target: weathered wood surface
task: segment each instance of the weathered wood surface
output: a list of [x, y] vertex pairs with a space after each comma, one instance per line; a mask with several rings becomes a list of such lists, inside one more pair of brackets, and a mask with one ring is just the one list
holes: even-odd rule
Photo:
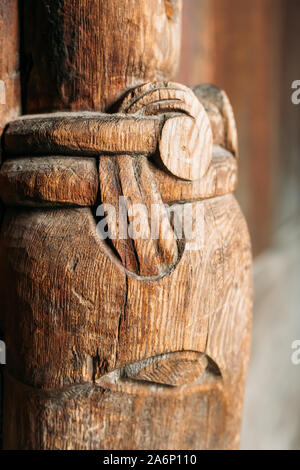
[[96, 202], [99, 185], [98, 174], [96, 160], [92, 158], [80, 159], [76, 157], [65, 157], [61, 156], [55, 157], [49, 156], [44, 157], [9, 159], [4, 162], [0, 171], [0, 195], [1, 199], [6, 205], [11, 206], [21, 205], [26, 206], [61, 206], [66, 205], [93, 206]]
[[218, 87], [208, 84], [206, 85], [199, 85], [192, 88], [193, 92], [204, 106], [207, 113], [210, 119], [210, 122], [214, 138], [214, 144], [223, 146], [236, 156], [238, 156], [238, 141], [236, 125], [232, 108], [226, 93]]
[[[99, 155], [99, 153], [142, 153], [149, 154], [154, 153], [160, 139], [161, 129], [166, 118], [166, 114], [172, 117], [184, 113], [198, 121], [204, 121], [201, 130], [196, 137], [206, 142], [207, 155], [210, 153], [211, 137], [214, 145], [223, 147], [235, 155], [237, 154], [237, 142], [236, 127], [232, 109], [225, 92], [211, 85], [200, 85], [191, 90], [177, 83], [166, 82], [145, 85], [136, 88], [129, 92], [119, 107], [120, 114], [110, 114], [91, 112], [65, 112], [37, 115], [31, 115], [23, 116], [10, 122], [4, 136], [4, 148], [7, 155], [15, 156], [24, 155], [49, 155], [59, 153], [69, 155]], [[203, 159], [208, 167], [209, 162], [203, 152], [197, 148], [194, 153], [203, 154]], [[207, 117], [211, 125], [208, 129]]]
[[[246, 223], [232, 192], [235, 186], [237, 166], [234, 122], [224, 94], [210, 88], [202, 106], [190, 90], [169, 82], [177, 65], [181, 1], [102, 0], [96, 4], [90, 1], [40, 2], [29, 25], [30, 1], [24, 4], [25, 49], [32, 59], [25, 99], [27, 112], [80, 111], [73, 115], [22, 118], [9, 124], [4, 141], [8, 158], [1, 169], [0, 176], [7, 207], [0, 236], [0, 308], [4, 315], [8, 359], [5, 401], [5, 449], [229, 449], [238, 447], [243, 391], [248, 359], [251, 309], [251, 249]], [[127, 196], [126, 215], [130, 223], [134, 203], [142, 203], [147, 208], [156, 203], [163, 215], [158, 238], [102, 240], [97, 215], [100, 203], [117, 204], [119, 196]], [[166, 202], [185, 208], [193, 201], [190, 221], [194, 228], [197, 214], [201, 214], [201, 230], [190, 239], [185, 231], [178, 239], [172, 220], [166, 216]], [[109, 149], [100, 146], [101, 132], [93, 132], [92, 114], [81, 115], [88, 110], [104, 112], [108, 106], [119, 115], [98, 116], [107, 128]], [[165, 125], [178, 118], [189, 122], [189, 134], [184, 126], [167, 127], [167, 145], [161, 145]], [[65, 130], [50, 128], [56, 118], [64, 121]], [[141, 226], [146, 231], [150, 221], [145, 218]], [[113, 131], [116, 122], [125, 128]], [[185, 169], [192, 162], [195, 173]], [[179, 134], [173, 142], [170, 136], [174, 131]], [[145, 133], [145, 121], [152, 128]], [[78, 143], [85, 145], [78, 155]], [[182, 155], [188, 160], [181, 166]], [[108, 217], [108, 229], [113, 221]]]
[[[123, 384], [99, 386], [91, 384], [79, 385], [59, 395], [50, 392], [44, 393], [7, 380], [9, 402], [14, 405], [10, 421], [7, 425], [7, 434], [19, 447], [61, 449], [121, 449], [139, 449], [156, 450], [175, 449], [176, 444], [179, 449], [211, 449], [224, 447], [224, 439], [229, 443], [231, 436], [224, 434], [226, 404], [220, 386], [216, 385], [209, 388], [195, 385], [188, 392], [186, 389], [154, 386], [150, 387], [143, 383], [131, 383], [125, 388]], [[24, 443], [25, 422], [30, 423], [31, 431]], [[22, 426], [15, 428], [12, 423], [22, 415]], [[159, 415], [161, 419], [151, 421], [154, 409]], [[105, 423], [109, 423], [110, 432], [105, 432]], [[118, 440], [115, 436], [122, 436], [122, 441]], [[197, 420], [195, 420], [195, 410], [197, 410]], [[66, 428], [66, 416], [68, 416]], [[152, 431], [148, 432], [150, 426]]]
[[[20, 73], [19, 66], [19, 27], [18, 0], [2, 0], [0, 3], [0, 86], [0, 137], [6, 124], [21, 113]], [[0, 162], [1, 160], [1, 147], [0, 149]]]
[[[49, 448], [234, 448], [238, 446], [240, 414], [249, 343], [250, 281], [251, 255], [247, 229], [237, 204], [231, 195], [203, 201], [206, 237], [203, 250], [184, 253], [175, 270], [154, 283], [126, 275], [115, 258], [107, 256], [107, 250], [95, 235], [95, 221], [89, 208], [45, 211], [25, 211], [7, 210], [1, 242], [1, 260], [7, 260], [2, 273], [17, 294], [13, 299], [1, 292], [1, 301], [6, 312], [6, 326], [9, 355], [9, 373], [21, 383], [8, 395], [7, 402], [24, 425], [16, 434], [11, 414], [7, 416], [7, 447]], [[200, 383], [170, 391], [154, 384], [150, 387], [117, 379], [109, 385], [100, 377], [121, 367], [168, 352], [199, 351], [216, 363], [221, 373], [221, 381], [217, 383], [200, 377]], [[53, 392], [29, 392], [22, 383]], [[34, 430], [28, 434], [27, 419], [34, 423]], [[16, 407], [14, 392], [19, 398]], [[34, 402], [35, 393], [39, 394], [39, 399]], [[122, 428], [115, 432], [122, 421]], [[59, 431], [61, 424], [65, 431]], [[29, 399], [28, 406], [23, 405]]]
[[[0, 194], [5, 204], [42, 205], [68, 203], [82, 205], [93, 205], [96, 201], [98, 176], [93, 167], [92, 160], [84, 161], [77, 158], [63, 160], [59, 157], [31, 158], [27, 162], [24, 155], [59, 155], [73, 156], [102, 155], [100, 165], [105, 165], [105, 155], [117, 154], [144, 155], [160, 161], [172, 173], [181, 177], [175, 184], [162, 168], [150, 163], [159, 185], [163, 202], [171, 202], [179, 199], [189, 201], [225, 194], [234, 190], [236, 182], [236, 165], [232, 153], [225, 151], [226, 148], [236, 154], [236, 130], [232, 112], [227, 96], [220, 90], [211, 86], [198, 86], [197, 93], [206, 109], [208, 118], [204, 115], [205, 111], [197, 101], [193, 92], [179, 84], [167, 83], [163, 84], [148, 84], [131, 91], [119, 109], [128, 114], [70, 113], [56, 113], [38, 116], [22, 116], [9, 124], [3, 138], [5, 151], [8, 156], [18, 156], [18, 160], [10, 159], [5, 162], [0, 173]], [[181, 122], [179, 129], [166, 127], [167, 118]], [[178, 152], [177, 136], [186, 141], [182, 151]], [[193, 119], [202, 123], [195, 136]], [[191, 121], [190, 132], [183, 126], [186, 120]], [[196, 164], [185, 166], [187, 157]], [[204, 143], [202, 148], [197, 147], [197, 140]], [[86, 187], [82, 186], [84, 174], [86, 175]], [[74, 178], [77, 169], [82, 173]], [[193, 185], [183, 180], [194, 180]], [[114, 156], [110, 164], [112, 170]], [[191, 141], [192, 147], [188, 148]], [[188, 117], [182, 113], [188, 113]]]
[[178, 67], [180, 44], [180, 23], [182, 0], [109, 0], [56, 0], [37, 2], [33, 0], [27, 0], [24, 4], [24, 41], [25, 56], [28, 62], [28, 73], [26, 87], [26, 111], [30, 113], [57, 110], [94, 110], [105, 111], [129, 88], [141, 83], [158, 80], [169, 80], [174, 78]]
[[10, 124], [4, 136], [4, 147], [7, 154], [11, 156], [24, 155], [60, 155], [97, 156], [101, 153], [114, 153], [119, 152], [141, 154], [146, 153], [150, 154], [155, 152], [157, 145], [163, 120], [158, 117], [144, 118], [141, 123], [141, 117], [137, 116], [130, 117], [122, 114], [104, 114], [87, 112], [85, 113], [54, 113], [36, 116], [22, 116]]
[[[162, 163], [172, 174], [186, 180], [196, 180], [205, 175], [211, 161], [213, 137], [209, 119], [204, 108], [191, 90], [186, 87], [173, 83], [156, 84], [148, 91], [148, 84], [131, 92], [130, 97], [135, 107], [134, 117], [130, 118], [123, 114], [112, 114], [82, 113], [78, 114], [72, 113], [52, 114], [42, 117], [26, 117], [15, 121], [7, 130], [4, 140], [6, 152], [10, 155], [25, 153], [41, 155], [45, 154], [98, 155], [102, 153], [143, 154], [154, 155], [159, 147], [159, 156]], [[132, 114], [130, 103], [126, 112]], [[124, 103], [120, 110], [124, 111]], [[145, 99], [147, 103], [144, 109]], [[161, 114], [160, 118], [155, 115]]]
[[[110, 238], [125, 268], [143, 277], [160, 276], [169, 271], [170, 267], [175, 265], [179, 256], [177, 242], [168, 215], [152, 173], [145, 159], [134, 159], [127, 155], [122, 155], [115, 158], [100, 158], [99, 168], [100, 196], [103, 204], [112, 204], [116, 210], [117, 219], [120, 220], [120, 213], [119, 202], [121, 197], [125, 198], [125, 216], [129, 223], [134, 223], [135, 216], [139, 216], [139, 223], [140, 227], [136, 227], [136, 237], [126, 227], [125, 240], [121, 232], [120, 221], [114, 231], [110, 230]], [[151, 233], [151, 225], [157, 226], [157, 236], [153, 237]], [[111, 229], [111, 221], [108, 216], [108, 228]]]
[[[90, 158], [81, 159], [77, 157], [58, 156], [32, 157], [6, 159], [0, 170], [0, 198], [7, 206], [59, 206], [63, 204], [85, 206], [92, 206], [96, 205], [99, 182], [96, 159]], [[168, 204], [178, 200], [190, 202], [222, 195], [233, 192], [236, 188], [237, 178], [237, 161], [231, 154], [222, 148], [217, 146], [213, 148], [212, 160], [208, 170], [204, 177], [199, 180], [193, 181], [177, 180], [176, 185], [172, 176], [167, 174], [150, 161], [149, 166], [153, 173], [163, 201]]]
[[[19, 67], [19, 23], [18, 0], [1, 0], [0, 5], [0, 165], [2, 160], [2, 150], [1, 139], [3, 130], [8, 122], [18, 116], [21, 112], [20, 74]], [[2, 434], [3, 430], [2, 423], [3, 388], [2, 375], [2, 366], [0, 366], [0, 449], [2, 446]], [[4, 313], [0, 311], [0, 340], [4, 339], [3, 332], [1, 328], [1, 317]], [[0, 225], [2, 221], [3, 207], [0, 201]]]

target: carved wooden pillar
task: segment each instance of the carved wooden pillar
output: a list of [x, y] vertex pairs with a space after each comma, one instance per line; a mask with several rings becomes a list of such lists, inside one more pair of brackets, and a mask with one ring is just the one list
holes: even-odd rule
[[[21, 106], [20, 85], [19, 60], [18, 5], [18, 0], [3, 0], [0, 4], [0, 136], [6, 124], [12, 119], [19, 115]], [[1, 148], [0, 150], [0, 162], [1, 160]]]
[[[181, 2], [172, 0], [41, 1], [33, 11], [27, 1], [23, 14], [25, 48], [28, 66], [26, 81], [26, 111], [36, 115], [23, 116], [9, 124], [3, 138], [6, 159], [0, 171], [0, 195], [7, 207], [1, 231], [0, 248], [1, 284], [0, 300], [4, 318], [7, 348], [4, 441], [5, 448], [48, 449], [227, 449], [238, 447], [244, 382], [248, 358], [251, 303], [251, 249], [246, 224], [233, 194], [237, 175], [237, 148], [235, 122], [226, 93], [212, 86], [200, 86], [192, 90], [171, 81], [176, 70], [179, 48]], [[33, 12], [34, 22], [26, 20]]]

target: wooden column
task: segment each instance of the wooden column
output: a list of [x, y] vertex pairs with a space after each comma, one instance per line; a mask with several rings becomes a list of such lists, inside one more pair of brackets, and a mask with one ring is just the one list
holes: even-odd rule
[[0, 6], [0, 78], [1, 82], [0, 87], [0, 136], [6, 124], [11, 120], [20, 114], [21, 108], [20, 83], [19, 54], [19, 33], [18, 10], [18, 0], [2, 0]]
[[[24, 3], [24, 45], [27, 65], [23, 83], [25, 109], [36, 116], [24, 116], [10, 123], [3, 137], [5, 160], [0, 172], [0, 196], [7, 206], [0, 239], [0, 307], [4, 314], [7, 349], [4, 438], [5, 449], [229, 449], [238, 447], [244, 383], [248, 360], [251, 307], [251, 248], [246, 224], [233, 194], [237, 177], [236, 130], [231, 106], [225, 93], [215, 87], [198, 86], [193, 90], [171, 81], [176, 71], [179, 52], [181, 2], [172, 0], [113, 0], [85, 1], [64, 0]], [[147, 211], [139, 215], [139, 226], [144, 236], [136, 239], [128, 227], [123, 228], [101, 204], [108, 204], [132, 226], [137, 205]], [[169, 217], [167, 205], [187, 212], [188, 224], [179, 235], [174, 217]], [[158, 227], [157, 236], [151, 236], [152, 222]], [[111, 231], [108, 240], [104, 236], [107, 227]]]
[[[21, 113], [20, 75], [19, 66], [19, 43], [18, 0], [4, 0], [0, 2], [0, 139], [7, 123], [16, 117]], [[4, 366], [0, 365], [0, 449], [2, 442], [2, 406], [3, 400], [2, 387], [2, 369]], [[3, 312], [0, 312], [0, 340], [4, 340], [4, 335], [2, 330], [3, 322]], [[2, 222], [3, 212], [3, 208], [0, 200], [0, 227]], [[0, 144], [0, 165], [2, 160], [2, 149]]]

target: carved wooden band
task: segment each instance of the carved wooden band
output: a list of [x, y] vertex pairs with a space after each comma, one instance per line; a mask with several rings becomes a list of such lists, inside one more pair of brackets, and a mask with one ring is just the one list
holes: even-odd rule
[[[92, 113], [68, 113], [53, 115], [24, 118], [11, 124], [6, 134], [5, 141], [7, 152], [13, 154], [24, 153], [42, 155], [53, 153], [67, 155], [82, 154], [91, 156], [108, 153], [119, 154], [144, 154], [151, 157], [158, 149], [161, 161], [170, 173], [177, 177], [188, 180], [199, 180], [206, 172], [212, 159], [212, 133], [208, 116], [203, 107], [192, 91], [185, 87], [173, 84], [159, 88], [156, 84], [149, 84], [136, 89], [122, 104], [120, 110], [123, 114], [112, 115]], [[133, 116], [126, 116], [125, 113]]]
[[[150, 164], [164, 202], [180, 200], [196, 200], [225, 194], [234, 190], [236, 182], [237, 165], [234, 157], [237, 153], [236, 132], [231, 106], [225, 93], [213, 86], [198, 86], [193, 91], [182, 85], [173, 83], [149, 83], [131, 90], [122, 101], [117, 114], [86, 113], [53, 113], [49, 115], [24, 116], [10, 123], [4, 135], [4, 145], [7, 158], [0, 172], [0, 196], [6, 204], [37, 205], [48, 205], [71, 204], [86, 206], [93, 205], [96, 201], [98, 185], [98, 171], [95, 160], [89, 157], [127, 154], [133, 157], [143, 155], [151, 160]], [[174, 175], [178, 180], [174, 186]], [[73, 156], [86, 157], [79, 159]]]

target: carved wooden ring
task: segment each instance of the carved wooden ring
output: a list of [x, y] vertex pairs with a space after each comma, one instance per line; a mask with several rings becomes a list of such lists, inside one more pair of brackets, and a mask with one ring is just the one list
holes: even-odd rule
[[205, 175], [211, 162], [212, 155], [213, 137], [210, 122], [205, 109], [190, 89], [180, 84], [169, 82], [159, 83], [148, 83], [138, 87], [130, 92], [123, 102], [120, 108], [121, 112], [148, 116], [162, 114], [167, 116], [171, 113], [176, 115], [167, 118], [162, 128], [159, 144], [160, 158], [164, 165], [174, 176], [191, 181], [198, 180]]
[[[237, 174], [237, 145], [236, 128], [231, 106], [225, 92], [212, 85], [200, 85], [190, 90], [180, 85], [172, 83], [149, 83], [129, 91], [123, 100], [119, 109], [120, 114], [107, 114], [92, 112], [54, 113], [20, 117], [8, 125], [3, 137], [6, 159], [0, 170], [0, 197], [6, 205], [53, 206], [70, 205], [93, 206], [96, 202], [99, 180], [96, 157], [100, 156], [101, 161], [108, 153], [113, 159], [125, 154], [141, 158], [155, 156], [156, 160], [163, 162], [158, 152], [159, 142], [164, 142], [161, 135], [178, 116], [193, 121], [190, 117], [198, 107], [195, 95], [204, 107], [209, 119], [213, 135], [213, 155], [209, 169], [201, 179], [191, 181], [177, 178], [174, 185], [174, 175], [166, 171], [164, 165], [151, 164], [162, 199], [165, 203], [183, 200], [188, 201], [198, 200], [230, 193], [235, 189]], [[171, 100], [172, 93], [177, 99]]]
[[199, 180], [207, 171], [211, 161], [213, 140], [209, 118], [204, 108], [192, 91], [182, 85], [170, 83], [166, 84], [150, 83], [134, 89], [124, 100], [119, 110], [120, 114], [107, 114], [91, 112], [73, 113], [53, 113], [49, 115], [30, 116], [22, 117], [11, 123], [5, 134], [5, 147], [8, 155], [73, 155], [95, 156], [101, 154], [143, 154], [151, 157], [159, 151], [159, 158], [172, 175], [190, 181]]

